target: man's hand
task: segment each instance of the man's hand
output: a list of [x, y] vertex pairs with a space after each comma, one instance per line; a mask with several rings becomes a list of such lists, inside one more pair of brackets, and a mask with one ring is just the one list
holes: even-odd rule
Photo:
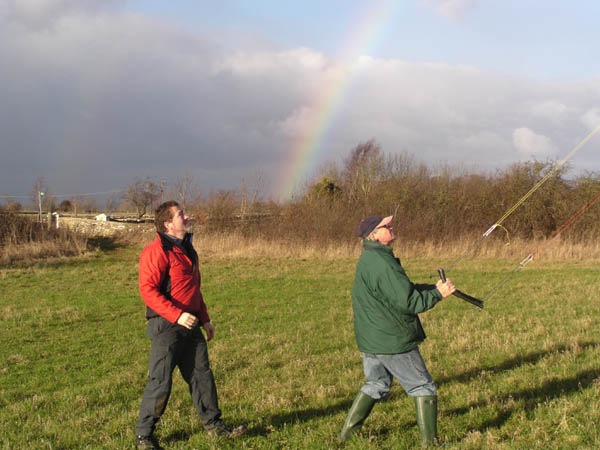
[[203, 327], [206, 333], [206, 337], [207, 341], [209, 341], [214, 337], [215, 333], [215, 328], [211, 322], [207, 322], [203, 324]]
[[436, 286], [439, 291], [442, 295], [443, 299], [453, 294], [456, 290], [456, 288], [450, 279], [446, 279], [445, 283], [440, 280], [436, 283]]
[[177, 321], [178, 324], [190, 330], [198, 324], [199, 322], [198, 318], [195, 316], [186, 312], [183, 312]]

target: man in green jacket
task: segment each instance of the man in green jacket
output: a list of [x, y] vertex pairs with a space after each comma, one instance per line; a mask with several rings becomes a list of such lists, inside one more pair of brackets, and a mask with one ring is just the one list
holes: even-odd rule
[[435, 443], [437, 439], [437, 389], [417, 347], [426, 337], [417, 314], [433, 308], [439, 301], [455, 292], [455, 287], [449, 279], [444, 283], [438, 281], [436, 286], [415, 285], [409, 279], [390, 245], [396, 237], [391, 228], [392, 217], [369, 216], [360, 223], [357, 235], [363, 239], [363, 251], [357, 264], [355, 279], [352, 292], [355, 334], [359, 350], [363, 353], [363, 364], [366, 382], [357, 395], [349, 411], [339, 438], [343, 442], [361, 427], [376, 402], [388, 394], [393, 378], [397, 379], [408, 394], [414, 397], [418, 424], [424, 446]]

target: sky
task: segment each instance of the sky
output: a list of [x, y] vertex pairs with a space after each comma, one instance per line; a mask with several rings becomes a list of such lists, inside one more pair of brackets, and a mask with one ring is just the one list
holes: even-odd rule
[[[0, 197], [27, 202], [35, 179], [42, 176], [49, 191], [60, 198], [122, 190], [137, 177], [169, 182], [190, 174], [203, 193], [240, 188], [242, 182], [260, 188], [265, 197], [281, 199], [310, 179], [329, 161], [340, 163], [354, 146], [373, 138], [387, 154], [409, 153], [430, 166], [445, 164], [482, 171], [501, 170], [514, 163], [533, 160], [560, 160], [600, 124], [599, 2], [546, 0], [346, 0], [314, 1], [80, 0], [0, 0]], [[600, 171], [600, 132], [568, 160], [572, 171]]]

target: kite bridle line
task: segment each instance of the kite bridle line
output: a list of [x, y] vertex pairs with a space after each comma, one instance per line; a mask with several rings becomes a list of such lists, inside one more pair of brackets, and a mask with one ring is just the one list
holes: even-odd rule
[[535, 252], [531, 253], [525, 258], [503, 279], [493, 287], [490, 290], [483, 298], [484, 301], [491, 297], [495, 292], [511, 279], [530, 262], [534, 260], [535, 256], [541, 252], [549, 243], [558, 237], [561, 233], [567, 229], [587, 211], [594, 203], [600, 199], [600, 192], [599, 192], [581, 208], [568, 219], [559, 229], [554, 232], [552, 236], [537, 248]]
[[538, 189], [551, 177], [556, 174], [565, 163], [579, 150], [600, 130], [600, 125], [593, 130], [567, 155], [551, 170], [541, 179], [513, 206], [481, 236], [469, 246], [467, 250], [454, 261], [449, 266], [446, 270], [447, 272], [454, 268], [463, 258], [480, 245], [483, 240], [487, 237], [498, 227], [522, 204]]

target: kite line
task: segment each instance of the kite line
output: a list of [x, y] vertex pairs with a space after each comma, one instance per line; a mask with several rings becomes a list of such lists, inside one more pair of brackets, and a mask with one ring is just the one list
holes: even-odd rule
[[600, 199], [600, 192], [599, 192], [581, 208], [568, 219], [559, 229], [555, 231], [551, 237], [542, 244], [533, 252], [523, 259], [507, 276], [494, 286], [490, 290], [483, 298], [484, 301], [491, 297], [494, 293], [510, 280], [530, 262], [532, 262], [539, 253], [552, 241], [558, 237], [561, 233], [567, 229], [587, 211], [594, 203]]
[[469, 248], [453, 262], [450, 265], [446, 270], [448, 272], [453, 268], [468, 254], [480, 245], [482, 241], [486, 238], [498, 227], [520, 206], [537, 190], [551, 177], [557, 173], [564, 164], [592, 138], [600, 129], [600, 125], [593, 130], [567, 155], [551, 170], [541, 179], [513, 206], [481, 236], [471, 244]]

